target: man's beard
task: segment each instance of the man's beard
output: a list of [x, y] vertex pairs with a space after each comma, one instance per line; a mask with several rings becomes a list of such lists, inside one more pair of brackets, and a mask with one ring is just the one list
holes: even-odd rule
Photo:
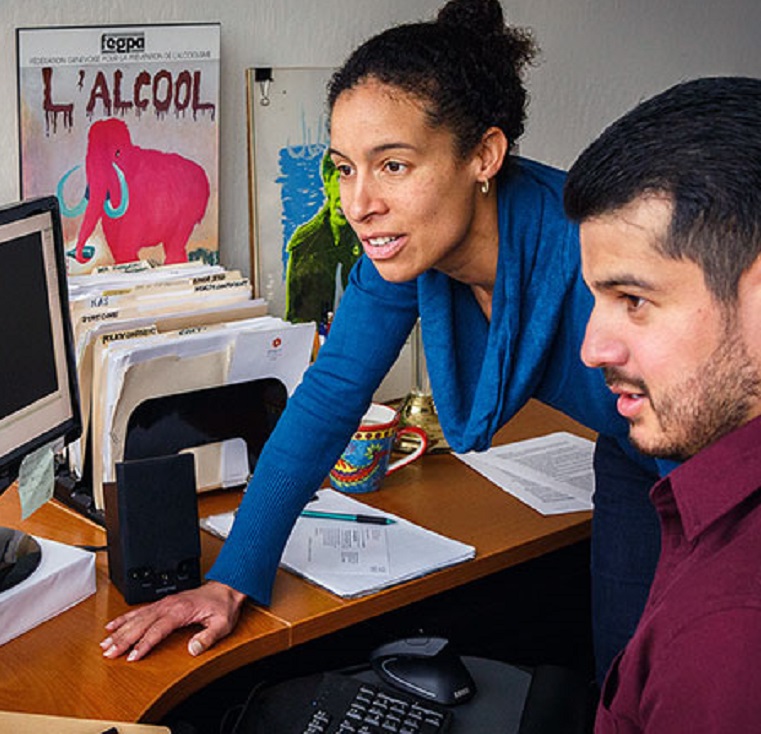
[[678, 384], [666, 388], [655, 397], [644, 381], [630, 378], [615, 368], [604, 368], [605, 378], [609, 385], [624, 384], [628, 387], [636, 387], [638, 392], [647, 398], [660, 430], [656, 435], [637, 437], [633, 435], [638, 419], [631, 420], [631, 442], [639, 450], [648, 455], [677, 460], [685, 460], [746, 422], [761, 393], [761, 375], [752, 360], [736, 326], [735, 320], [730, 318], [726, 324], [725, 337], [706, 361]]

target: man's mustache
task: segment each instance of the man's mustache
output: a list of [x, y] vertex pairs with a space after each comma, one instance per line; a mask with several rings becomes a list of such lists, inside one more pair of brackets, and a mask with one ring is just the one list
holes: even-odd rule
[[649, 396], [649, 391], [644, 381], [640, 378], [629, 376], [619, 369], [614, 367], [605, 367], [603, 370], [605, 381], [609, 388], [621, 386], [625, 386], [628, 392], [640, 394], [645, 396]]

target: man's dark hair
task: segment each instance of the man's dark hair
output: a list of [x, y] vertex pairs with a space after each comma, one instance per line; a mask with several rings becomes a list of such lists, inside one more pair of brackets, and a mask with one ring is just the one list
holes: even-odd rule
[[713, 77], [681, 83], [644, 102], [614, 123], [580, 155], [570, 170], [565, 186], [564, 201], [567, 216], [579, 222], [618, 210], [640, 196], [657, 195], [668, 197], [673, 207], [672, 227], [658, 249], [668, 258], [693, 260], [702, 268], [708, 288], [720, 302], [734, 302], [740, 278], [761, 253], [761, 79], [734, 77]]

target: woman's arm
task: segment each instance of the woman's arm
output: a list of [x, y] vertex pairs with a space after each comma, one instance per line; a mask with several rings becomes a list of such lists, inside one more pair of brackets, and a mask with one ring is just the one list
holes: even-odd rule
[[233, 528], [203, 586], [171, 596], [117, 618], [108, 625], [109, 636], [101, 643], [106, 657], [116, 657], [130, 651], [129, 660], [138, 660], [174, 630], [192, 624], [200, 624], [205, 628], [191, 638], [188, 647], [191, 654], [198, 654], [232, 631], [236, 623], [245, 595], [262, 604], [268, 604], [280, 557], [297, 516], [312, 494], [322, 483], [357, 426], [378, 385], [394, 363], [417, 317], [417, 284], [389, 284], [382, 280], [372, 264], [363, 258], [356, 265], [326, 341], [315, 363], [308, 369], [300, 386], [295, 390], [259, 458], [255, 471], [239, 508]]

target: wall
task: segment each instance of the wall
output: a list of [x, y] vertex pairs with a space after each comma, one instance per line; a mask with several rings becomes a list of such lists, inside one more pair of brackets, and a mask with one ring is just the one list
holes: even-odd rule
[[[686, 0], [504, 0], [509, 21], [534, 28], [544, 54], [528, 79], [532, 98], [528, 129], [521, 146], [522, 153], [561, 166], [569, 166], [577, 152], [609, 122], [637, 101], [681, 79], [699, 75], [736, 73], [761, 77], [761, 46], [757, 41], [761, 23], [761, 4], [756, 0], [710, 0], [702, 3]], [[18, 26], [193, 21], [221, 21], [222, 27], [221, 192], [221, 248], [224, 264], [248, 270], [248, 231], [244, 68], [260, 65], [285, 66], [338, 65], [359, 41], [393, 23], [430, 17], [442, 2], [438, 0], [226, 0], [214, 3], [199, 0], [0, 0], [0, 133], [0, 203], [19, 198], [14, 28]]]
[[[521, 143], [521, 153], [564, 167], [609, 122], [644, 97], [682, 79], [711, 74], [740, 74], [761, 77], [761, 45], [757, 42], [761, 20], [761, 4], [756, 0], [590, 0], [503, 0], [511, 23], [533, 27], [544, 54], [527, 79], [532, 98], [527, 132]], [[15, 200], [19, 197], [14, 28], [19, 26], [203, 21], [219, 21], [222, 25], [220, 235], [222, 263], [249, 272], [249, 258], [244, 69], [254, 66], [313, 66], [338, 65], [358, 42], [393, 23], [431, 17], [443, 0], [226, 0], [213, 3], [205, 0], [0, 0], [0, 137], [0, 203]]]
[[758, 41], [758, 32], [761, 27], [761, 4], [755, 0], [705, 0], [557, 0], [521, 0], [502, 4], [512, 8], [512, 22], [533, 27], [543, 51], [543, 61], [531, 74], [530, 84], [532, 96], [529, 125], [521, 152], [563, 167], [568, 167], [581, 149], [609, 123], [640, 101], [680, 81], [700, 76], [723, 75], [761, 76], [761, 46]]

